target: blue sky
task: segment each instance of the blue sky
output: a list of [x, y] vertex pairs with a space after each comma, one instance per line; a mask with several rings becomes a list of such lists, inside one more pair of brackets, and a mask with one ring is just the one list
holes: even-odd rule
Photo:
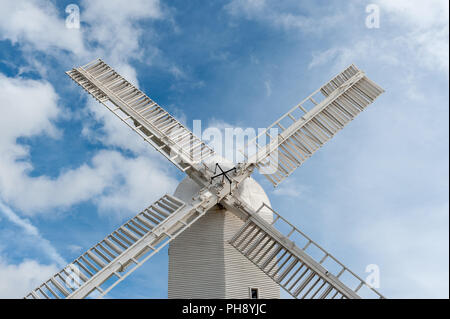
[[[366, 265], [377, 264], [380, 268], [380, 292], [391, 298], [448, 298], [448, 153], [448, 54], [448, 1], [282, 1], [259, 0], [201, 1], [117, 1], [0, 1], [0, 171], [0, 298], [18, 298], [109, 233], [126, 219], [164, 194], [173, 192], [183, 175], [71, 81], [63, 71], [101, 57], [191, 128], [193, 120], [201, 119], [203, 127], [265, 127], [348, 65], [354, 63], [387, 91], [380, 98], [275, 190], [264, 178], [255, 174], [271, 199], [272, 207], [305, 232], [364, 278]], [[113, 290], [109, 296], [121, 298], [165, 298], [167, 294], [167, 251], [163, 251]], [[81, 29], [65, 28], [65, 6], [76, 2], [80, 6]], [[366, 28], [366, 6], [372, 2], [380, 8], [380, 28]]]

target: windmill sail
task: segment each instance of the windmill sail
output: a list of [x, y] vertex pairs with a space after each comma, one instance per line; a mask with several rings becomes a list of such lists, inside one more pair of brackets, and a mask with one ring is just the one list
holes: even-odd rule
[[[102, 297], [201, 217], [219, 202], [246, 222], [229, 243], [295, 298], [354, 298], [375, 296], [379, 298], [383, 296], [316, 243], [270, 208], [263, 204], [255, 213], [231, 191], [251, 174], [254, 166], [243, 164], [234, 169], [230, 190], [219, 184], [209, 184], [192, 197], [192, 201], [186, 202], [167, 194], [125, 223], [27, 295], [29, 299], [46, 299]], [[263, 146], [257, 145], [258, 138], [248, 143], [256, 146], [256, 154], [249, 155], [248, 162], [254, 163], [275, 186], [288, 176], [321, 146], [378, 97], [384, 91], [352, 65], [295, 107], [261, 134], [269, 137], [269, 142]], [[210, 178], [206, 165], [204, 171], [199, 169], [196, 164], [215, 154], [209, 147], [145, 94], [126, 80], [105, 63], [99, 59], [85, 65], [66, 72], [71, 78], [195, 181], [203, 186]], [[257, 214], [261, 211], [269, 208], [276, 218], [269, 224]], [[270, 136], [273, 126], [282, 130], [277, 136]], [[309, 111], [305, 109], [306, 102], [314, 104]]]
[[103, 61], [99, 59], [85, 65], [66, 72], [73, 80], [117, 116], [180, 169], [184, 171], [196, 163], [200, 162], [214, 154], [213, 150], [149, 97], [126, 80]]
[[25, 296], [26, 299], [49, 299], [72, 298], [101, 297], [105, 295], [114, 287], [138, 268], [146, 261], [206, 213], [207, 210], [216, 204], [215, 199], [208, 191], [200, 193], [198, 197], [188, 204], [170, 195], [166, 195], [129, 220], [120, 227], [84, 253], [70, 264]]
[[[276, 187], [308, 158], [378, 97], [385, 91], [368, 78], [356, 66], [352, 65], [339, 74], [284, 115], [264, 131], [256, 138], [249, 142], [247, 147], [257, 151], [253, 156], [245, 156], [248, 161], [256, 164], [262, 174]], [[269, 138], [269, 142], [262, 146], [257, 143], [262, 138]], [[276, 127], [280, 133], [276, 136], [272, 136], [269, 131]], [[312, 106], [309, 111], [305, 108], [307, 104]]]
[[[295, 298], [310, 299], [332, 299], [383, 298], [383, 296], [324, 249], [269, 207], [264, 204], [254, 213], [246, 205], [239, 202], [237, 206], [232, 199], [225, 199], [226, 206], [233, 210], [238, 210], [249, 216], [246, 222], [229, 242], [234, 247]], [[263, 209], [269, 209], [275, 217], [272, 223], [268, 223], [257, 214]], [[284, 234], [280, 229], [285, 229]]]

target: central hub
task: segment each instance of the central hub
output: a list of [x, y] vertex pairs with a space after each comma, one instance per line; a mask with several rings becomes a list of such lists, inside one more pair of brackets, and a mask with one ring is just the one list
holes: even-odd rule
[[219, 163], [216, 163], [215, 165], [214, 174], [211, 178], [210, 184], [211, 183], [212, 184], [214, 180], [214, 179], [221, 178], [221, 182], [222, 186], [225, 182], [225, 178], [226, 179], [230, 186], [230, 189], [229, 194], [231, 194], [232, 190], [232, 185], [233, 181], [231, 177], [231, 176], [227, 175], [229, 174], [231, 175], [231, 171], [232, 172], [236, 173], [236, 167], [226, 170], [223, 170]]

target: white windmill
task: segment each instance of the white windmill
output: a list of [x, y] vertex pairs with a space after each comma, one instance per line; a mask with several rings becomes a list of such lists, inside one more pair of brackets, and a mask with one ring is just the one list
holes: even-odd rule
[[[168, 292], [169, 298], [279, 298], [281, 286], [295, 298], [350, 298], [371, 297], [384, 298], [381, 294], [270, 207], [269, 201], [261, 186], [250, 177], [255, 167], [275, 186], [280, 183], [335, 134], [377, 98], [384, 91], [353, 64], [280, 118], [257, 138], [249, 142], [245, 154], [246, 162], [233, 165], [218, 157], [215, 152], [155, 102], [121, 76], [100, 59], [86, 65], [66, 72], [70, 77], [188, 176], [179, 184], [174, 195], [165, 195], [122, 225], [45, 282], [28, 294], [24, 298], [73, 298], [102, 297], [169, 243], [169, 275]], [[279, 132], [273, 137], [270, 129], [277, 127]], [[261, 143], [261, 137], [267, 137], [268, 141]]]

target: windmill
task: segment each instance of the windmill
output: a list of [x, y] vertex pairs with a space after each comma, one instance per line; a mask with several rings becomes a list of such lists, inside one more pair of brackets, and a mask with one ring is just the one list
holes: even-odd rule
[[369, 297], [384, 298], [381, 294], [313, 240], [271, 208], [269, 200], [260, 185], [250, 177], [256, 167], [275, 187], [280, 183], [325, 143], [377, 98], [384, 91], [355, 66], [350, 66], [293, 108], [246, 145], [243, 162], [235, 165], [218, 156], [212, 149], [155, 102], [101, 60], [101, 58], [66, 72], [71, 78], [139, 135], [186, 175], [173, 195], [166, 194], [111, 233], [42, 284], [27, 294], [25, 298], [38, 299], [102, 297], [169, 243], [169, 277], [168, 290], [169, 298], [279, 298], [280, 286], [295, 298], [354, 298]]

